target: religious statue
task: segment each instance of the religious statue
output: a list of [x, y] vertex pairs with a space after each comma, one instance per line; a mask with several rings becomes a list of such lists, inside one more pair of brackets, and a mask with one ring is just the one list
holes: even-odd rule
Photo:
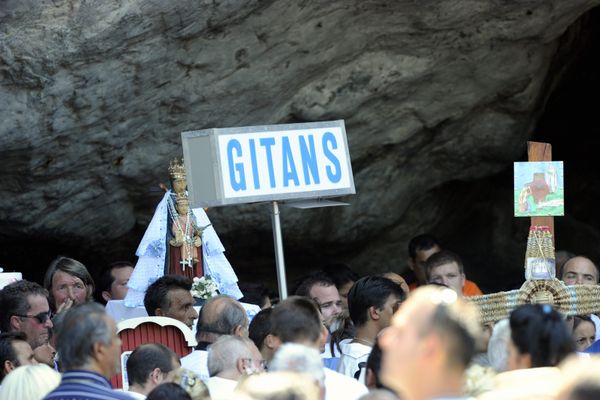
[[186, 173], [183, 163], [175, 159], [169, 166], [172, 189], [170, 190], [161, 185], [166, 191], [156, 210], [136, 251], [138, 259], [128, 284], [129, 289], [124, 304], [128, 307], [136, 307], [143, 306], [144, 294], [149, 285], [165, 274], [183, 275], [191, 279], [195, 277], [210, 276], [217, 286], [219, 293], [226, 294], [237, 299], [243, 297], [237, 285], [237, 276], [224, 254], [225, 250], [204, 209], [190, 209], [186, 188]]
[[201, 239], [202, 231], [207, 227], [201, 228], [198, 227], [196, 219], [190, 209], [186, 189], [185, 170], [183, 164], [176, 160], [170, 163], [169, 171], [171, 176], [173, 191], [167, 200], [168, 204], [169, 223], [168, 238], [168, 257], [166, 258], [165, 273], [186, 276], [190, 278], [199, 277], [203, 276], [200, 247], [202, 243]]
[[[181, 270], [184, 271], [186, 267], [193, 268], [194, 265], [198, 264], [200, 260], [199, 249], [201, 245], [201, 237], [203, 229], [199, 228], [196, 223], [196, 219], [189, 209], [189, 201], [186, 195], [176, 194], [176, 210], [170, 210], [172, 223], [171, 230], [174, 236], [169, 242], [171, 247], [176, 247], [180, 249], [180, 260]], [[194, 276], [201, 276], [201, 273]]]

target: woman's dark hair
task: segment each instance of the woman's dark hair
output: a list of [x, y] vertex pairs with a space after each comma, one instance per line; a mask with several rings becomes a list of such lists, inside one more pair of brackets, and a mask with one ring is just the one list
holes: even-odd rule
[[572, 336], [563, 320], [562, 316], [548, 304], [526, 304], [515, 309], [510, 316], [511, 339], [518, 350], [521, 354], [529, 354], [531, 358], [531, 367], [556, 366], [571, 353], [575, 352], [575, 345]]

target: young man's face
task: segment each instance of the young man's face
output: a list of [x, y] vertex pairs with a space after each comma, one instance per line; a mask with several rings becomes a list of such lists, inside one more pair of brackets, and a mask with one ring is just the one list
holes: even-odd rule
[[450, 262], [452, 263], [445, 264], [432, 268], [430, 275], [430, 282], [436, 283], [443, 284], [454, 290], [459, 296], [462, 296], [462, 292], [465, 280], [465, 276], [464, 273], [461, 273], [458, 266], [456, 262]]
[[111, 272], [114, 279], [113, 283], [111, 285], [111, 289], [110, 293], [111, 297], [111, 300], [120, 300], [124, 299], [127, 293], [128, 289], [127, 284], [130, 278], [133, 271], [133, 267], [128, 266], [118, 268], [114, 268]]
[[325, 286], [317, 284], [311, 288], [309, 293], [311, 298], [318, 302], [321, 308], [325, 324], [329, 328], [338, 315], [342, 312], [342, 303], [337, 289], [335, 285]]
[[429, 249], [423, 250], [417, 250], [414, 258], [411, 260], [410, 265], [414, 272], [418, 285], [423, 285], [427, 283], [427, 280], [425, 268], [425, 263], [430, 256], [441, 251], [440, 247], [436, 245]]
[[380, 317], [378, 325], [380, 330], [390, 326], [392, 318], [394, 314], [399, 308], [402, 302], [400, 298], [394, 294], [391, 294], [386, 300], [383, 306], [379, 311], [379, 317]]
[[162, 311], [162, 316], [170, 317], [179, 320], [191, 328], [192, 328], [194, 320], [198, 318], [198, 314], [193, 307], [194, 303], [194, 300], [190, 292], [184, 289], [176, 288], [178, 289], [173, 289], [168, 292], [169, 301], [170, 305], [168, 310], [166, 312]]

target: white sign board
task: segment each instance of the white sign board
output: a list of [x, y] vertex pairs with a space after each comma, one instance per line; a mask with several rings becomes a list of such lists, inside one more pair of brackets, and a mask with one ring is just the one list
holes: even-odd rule
[[182, 133], [183, 150], [187, 176], [189, 197], [192, 207], [209, 207], [232, 204], [293, 199], [305, 199], [338, 196], [355, 193], [354, 184], [344, 124], [342, 120], [338, 121], [201, 130]]

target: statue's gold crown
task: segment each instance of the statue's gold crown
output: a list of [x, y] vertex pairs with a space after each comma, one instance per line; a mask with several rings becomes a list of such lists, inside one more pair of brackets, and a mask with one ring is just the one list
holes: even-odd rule
[[185, 167], [182, 160], [180, 162], [180, 160], [176, 158], [170, 162], [169, 171], [171, 178], [173, 181], [178, 180], [185, 180], [186, 176]]

